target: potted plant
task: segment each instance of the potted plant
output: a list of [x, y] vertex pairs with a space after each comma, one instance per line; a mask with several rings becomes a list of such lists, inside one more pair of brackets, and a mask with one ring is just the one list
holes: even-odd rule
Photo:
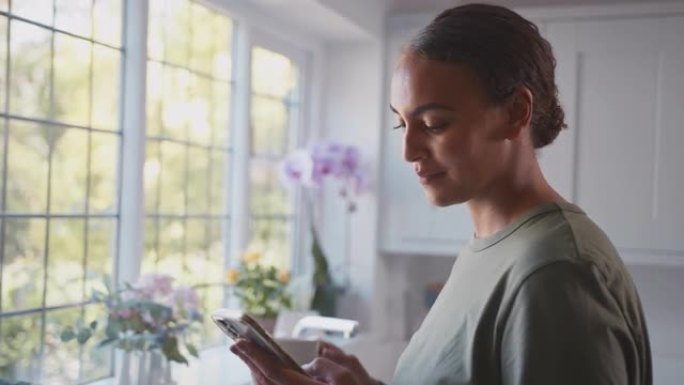
[[292, 308], [291, 294], [287, 291], [290, 278], [290, 271], [280, 270], [273, 266], [264, 265], [261, 261], [261, 254], [257, 252], [248, 252], [241, 258], [239, 267], [229, 269], [226, 274], [226, 280], [233, 290], [234, 295], [239, 299], [243, 310], [254, 318], [268, 331], [272, 333], [278, 313], [282, 310]]
[[92, 321], [86, 325], [68, 326], [63, 329], [60, 337], [63, 342], [75, 340], [82, 345], [90, 339], [97, 328], [104, 322], [105, 328], [105, 338], [98, 343], [97, 347], [112, 346], [124, 352], [124, 360], [119, 378], [120, 384], [128, 384], [131, 376], [129, 369], [130, 358], [133, 354], [139, 359], [137, 376], [140, 383], [155, 384], [172, 384], [170, 373], [170, 362], [188, 364], [186, 354], [198, 357], [198, 352], [193, 342], [199, 333], [203, 317], [199, 307], [199, 298], [192, 288], [184, 286], [173, 287], [173, 278], [167, 275], [157, 274], [142, 275], [134, 284], [126, 284], [120, 289], [114, 289], [110, 283], [106, 282], [107, 292], [94, 291], [92, 301], [103, 305], [106, 310], [106, 319]]

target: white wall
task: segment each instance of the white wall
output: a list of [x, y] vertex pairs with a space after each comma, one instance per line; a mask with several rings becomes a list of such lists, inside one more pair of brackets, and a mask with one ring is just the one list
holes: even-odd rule
[[[383, 43], [378, 40], [361, 43], [341, 43], [328, 45], [326, 51], [326, 80], [322, 137], [353, 144], [359, 147], [370, 179], [370, 189], [358, 203], [357, 212], [352, 215], [349, 237], [350, 242], [348, 250], [351, 270], [351, 290], [339, 301], [340, 316], [358, 319], [365, 330], [371, 326], [372, 304], [375, 298], [376, 267], [378, 258], [376, 244], [377, 188], [382, 109], [381, 102], [383, 98]], [[322, 235], [323, 246], [334, 267], [344, 260], [345, 241], [344, 208], [334, 188], [326, 190]]]

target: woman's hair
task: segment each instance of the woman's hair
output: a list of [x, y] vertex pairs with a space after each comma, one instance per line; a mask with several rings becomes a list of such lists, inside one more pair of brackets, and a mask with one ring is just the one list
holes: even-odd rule
[[556, 62], [550, 44], [540, 35], [537, 26], [511, 10], [498, 6], [479, 4], [469, 4], [448, 9], [440, 14], [409, 43], [408, 49], [429, 59], [465, 65], [476, 73], [488, 96], [494, 103], [501, 103], [520, 86], [528, 87], [534, 98], [531, 125], [532, 142], [535, 148], [541, 148], [551, 143], [566, 125], [564, 121], [564, 112], [559, 104], [557, 87], [554, 80], [554, 74]]

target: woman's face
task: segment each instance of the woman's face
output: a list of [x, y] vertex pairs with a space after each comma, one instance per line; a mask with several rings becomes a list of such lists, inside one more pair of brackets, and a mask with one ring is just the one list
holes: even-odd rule
[[489, 101], [476, 75], [465, 66], [430, 60], [408, 51], [401, 58], [393, 75], [390, 107], [398, 117], [397, 126], [403, 130], [403, 156], [413, 167], [431, 202], [439, 206], [465, 202], [474, 198], [485, 197], [496, 189], [496, 182], [506, 169], [506, 164], [511, 148], [506, 139], [508, 116], [503, 105], [496, 105]]

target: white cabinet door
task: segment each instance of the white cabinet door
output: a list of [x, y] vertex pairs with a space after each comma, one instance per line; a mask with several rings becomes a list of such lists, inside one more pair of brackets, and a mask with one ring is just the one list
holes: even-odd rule
[[[402, 132], [390, 129], [397, 123], [394, 116], [387, 108], [383, 138], [382, 170], [381, 175], [382, 186], [380, 200], [381, 204], [380, 227], [380, 251], [397, 254], [415, 254], [455, 256], [459, 249], [472, 235], [472, 224], [464, 204], [445, 208], [434, 207], [428, 201], [411, 165], [402, 159]], [[412, 34], [402, 33], [391, 38], [388, 43], [387, 85], [402, 45]]]
[[546, 33], [554, 48], [558, 61], [558, 78], [561, 95], [568, 118], [572, 144], [558, 154], [548, 171], [549, 179], [557, 181], [561, 191], [567, 190], [568, 196], [586, 210], [604, 229], [619, 249], [650, 254], [661, 252], [677, 255], [684, 251], [684, 153], [681, 148], [684, 143], [684, 17], [604, 19], [593, 21], [557, 22], [546, 24]]

